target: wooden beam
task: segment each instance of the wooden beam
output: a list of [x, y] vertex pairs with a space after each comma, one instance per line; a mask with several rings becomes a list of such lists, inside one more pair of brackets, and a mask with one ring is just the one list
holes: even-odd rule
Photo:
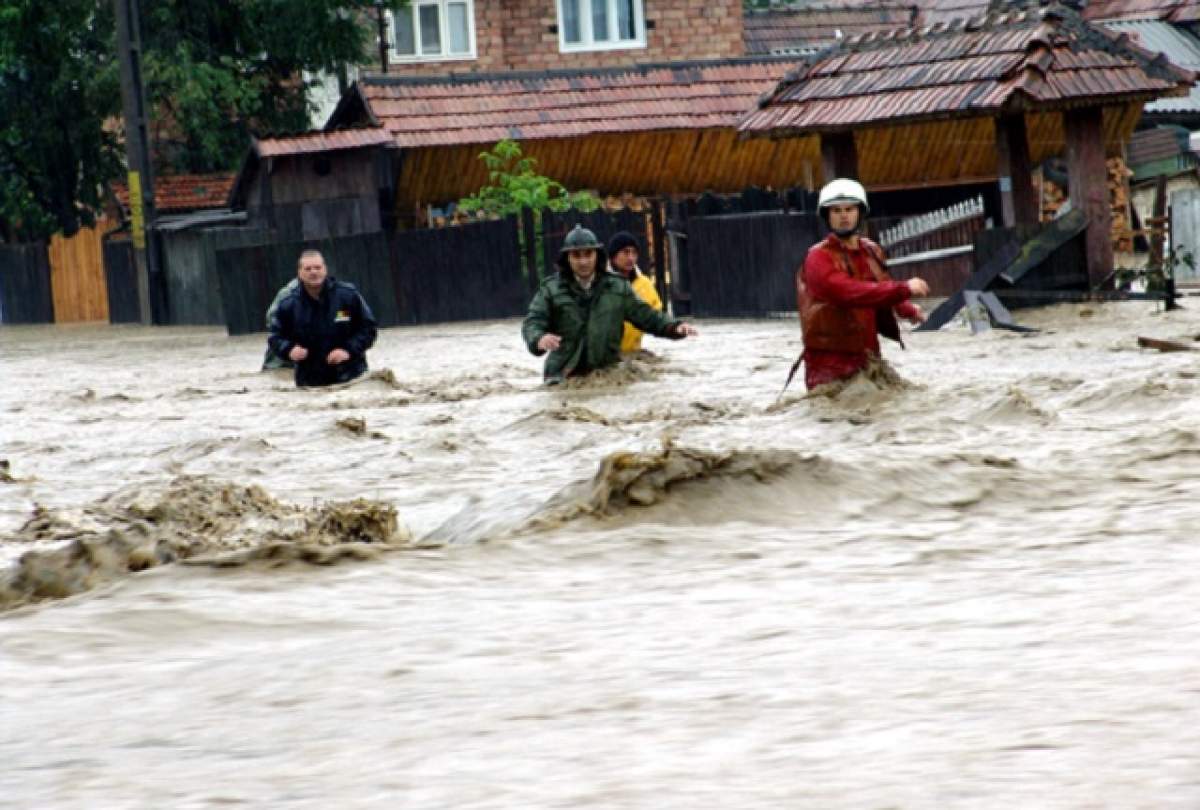
[[997, 168], [1002, 210], [1003, 226], [1010, 227], [1020, 224], [1036, 224], [1038, 220], [1038, 206], [1032, 183], [1032, 172], [1024, 114], [1000, 116], [994, 119], [997, 155]]
[[823, 133], [820, 137], [820, 142], [823, 176], [823, 183], [828, 183], [840, 176], [858, 180], [859, 176], [858, 157], [853, 132], [843, 133]]
[[1103, 284], [1111, 284], [1114, 262], [1111, 240], [1111, 210], [1108, 191], [1102, 108], [1090, 107], [1076, 110], [1069, 110], [1062, 113], [1067, 146], [1069, 197], [1073, 208], [1083, 211], [1087, 219], [1087, 229], [1085, 240], [1088, 275], [1091, 287], [1096, 288]]

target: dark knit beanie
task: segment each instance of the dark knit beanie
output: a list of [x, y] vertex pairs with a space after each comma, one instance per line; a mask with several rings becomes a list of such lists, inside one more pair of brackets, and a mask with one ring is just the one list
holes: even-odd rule
[[636, 239], [632, 234], [626, 231], [619, 231], [612, 236], [608, 243], [606, 253], [611, 258], [619, 251], [630, 246], [637, 248], [640, 254], [640, 248]]

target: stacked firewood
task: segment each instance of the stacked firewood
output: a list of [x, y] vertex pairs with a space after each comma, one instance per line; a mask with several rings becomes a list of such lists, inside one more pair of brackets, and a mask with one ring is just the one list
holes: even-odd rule
[[[1107, 178], [1112, 223], [1111, 232], [1113, 248], [1115, 252], [1131, 252], [1133, 248], [1133, 229], [1131, 219], [1130, 192], [1129, 181], [1133, 174], [1121, 157], [1106, 160]], [[1034, 173], [1035, 190], [1039, 196], [1043, 223], [1053, 220], [1062, 206], [1066, 204], [1069, 196], [1064, 188], [1042, 174], [1040, 169]]]
[[1130, 188], [1129, 181], [1134, 173], [1127, 167], [1123, 158], [1115, 157], [1107, 160], [1109, 198], [1112, 212], [1112, 241], [1114, 252], [1133, 252], [1133, 226], [1131, 220]]
[[650, 209], [651, 205], [649, 199], [627, 192], [620, 195], [610, 195], [603, 199], [603, 206], [606, 211], [613, 212], [624, 209], [628, 209], [635, 212], [642, 212]]

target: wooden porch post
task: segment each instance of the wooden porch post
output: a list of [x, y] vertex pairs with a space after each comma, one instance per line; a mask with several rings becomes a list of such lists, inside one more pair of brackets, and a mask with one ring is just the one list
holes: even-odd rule
[[1102, 107], [1089, 107], [1063, 112], [1063, 119], [1067, 150], [1069, 197], [1073, 209], [1083, 210], [1088, 223], [1085, 239], [1087, 267], [1090, 284], [1094, 288], [1110, 276], [1115, 265], [1111, 241], [1111, 212], [1107, 183], [1107, 169], [1105, 160]]
[[857, 154], [853, 132], [841, 132], [837, 133], [821, 133], [820, 142], [822, 160], [823, 182], [828, 183], [839, 177], [846, 177], [859, 180], [858, 163]]
[[1003, 225], [1007, 227], [1038, 223], [1038, 206], [1033, 186], [1025, 119], [1023, 114], [1001, 116], [994, 119], [997, 154], [997, 164], [1002, 210]]

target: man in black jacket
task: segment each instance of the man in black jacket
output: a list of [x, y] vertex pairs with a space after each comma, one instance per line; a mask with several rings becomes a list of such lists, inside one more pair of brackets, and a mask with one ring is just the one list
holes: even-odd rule
[[317, 250], [305, 250], [298, 260], [299, 286], [282, 300], [270, 324], [269, 346], [278, 356], [295, 362], [295, 381], [298, 386], [323, 386], [347, 382], [364, 374], [367, 368], [365, 355], [376, 339], [376, 321], [369, 307], [353, 285], [329, 277], [323, 257]]

